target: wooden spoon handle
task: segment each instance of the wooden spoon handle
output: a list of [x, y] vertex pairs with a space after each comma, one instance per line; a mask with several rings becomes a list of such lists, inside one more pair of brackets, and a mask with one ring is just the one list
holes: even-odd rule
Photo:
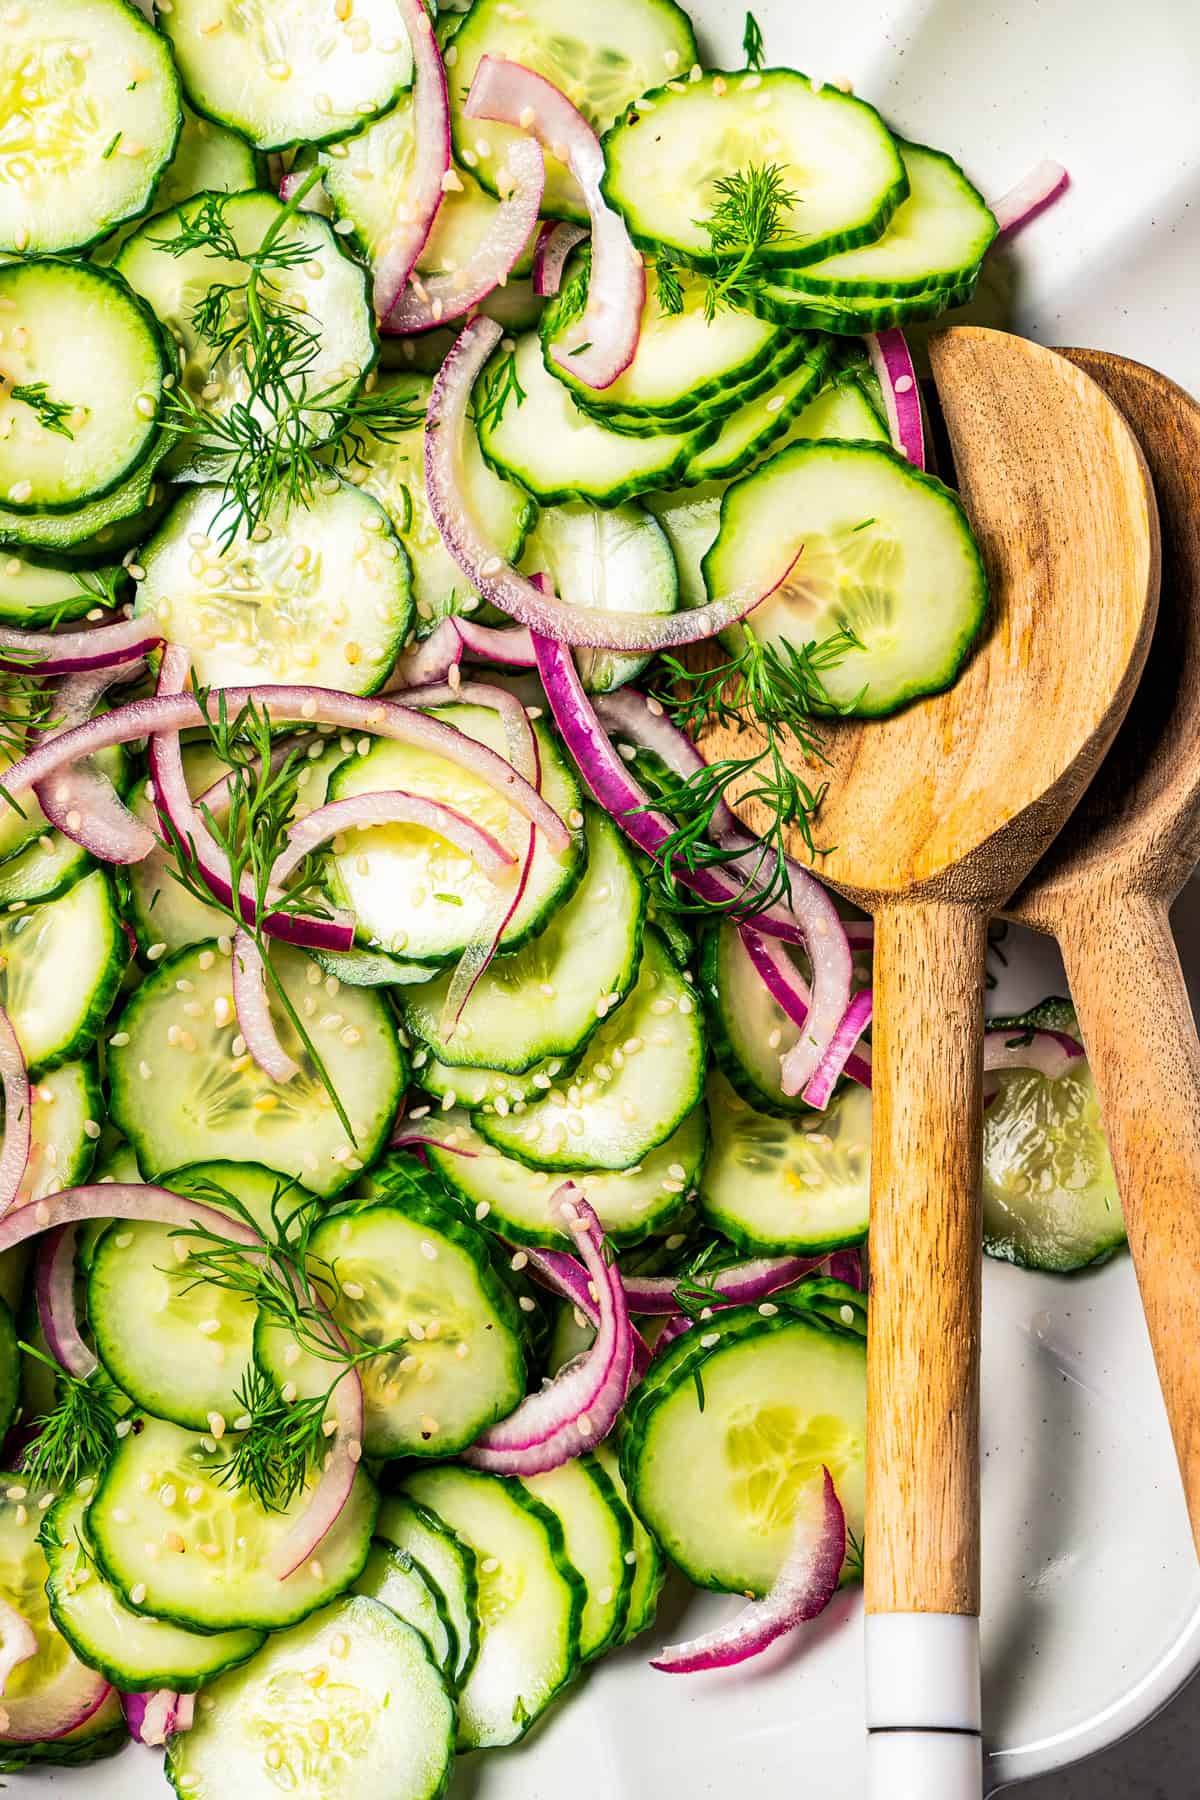
[[[985, 921], [961, 905], [888, 903], [876, 912], [865, 1577], [867, 1613], [868, 1725], [882, 1737], [910, 1732], [972, 1735], [979, 1732], [978, 1612], [980, 1587], [978, 1430], [981, 1262], [980, 1169]], [[926, 1783], [927, 1800], [959, 1795], [958, 1786]], [[977, 1767], [976, 1745], [962, 1744], [969, 1772]]]
[[1154, 1355], [1184, 1485], [1194, 1538], [1200, 1552], [1200, 1044], [1164, 900], [1119, 894], [1099, 901], [1093, 895], [1064, 918], [1059, 934], [1069, 982], [1101, 1104]]

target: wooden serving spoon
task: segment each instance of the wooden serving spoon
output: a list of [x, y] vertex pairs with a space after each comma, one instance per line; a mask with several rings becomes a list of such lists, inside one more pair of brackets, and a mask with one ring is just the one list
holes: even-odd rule
[[1164, 376], [1128, 359], [1094, 350], [1061, 351], [1102, 387], [1132, 425], [1150, 464], [1162, 526], [1163, 596], [1149, 658], [1124, 726], [1070, 822], [1005, 909], [1006, 916], [1058, 937], [1101, 1103], [1146, 1315], [1198, 1550], [1200, 1546], [1200, 1063], [1200, 1047], [1167, 911], [1200, 859], [1200, 405]]
[[[954, 687], [883, 721], [839, 721], [826, 731], [830, 782], [820, 821], [822, 840], [836, 847], [817, 863], [823, 877], [876, 916], [866, 1542], [867, 1698], [874, 1800], [977, 1800], [982, 1788], [979, 1677], [979, 1392], [981, 1095], [986, 923], [1051, 844], [1112, 740], [1135, 690], [1152, 633], [1159, 577], [1154, 497], [1134, 435], [1100, 389], [1067, 360], [1012, 335], [959, 327], [933, 336], [929, 350], [960, 489], [988, 566], [992, 600], [984, 636]], [[733, 746], [715, 731], [704, 747], [719, 756]]]

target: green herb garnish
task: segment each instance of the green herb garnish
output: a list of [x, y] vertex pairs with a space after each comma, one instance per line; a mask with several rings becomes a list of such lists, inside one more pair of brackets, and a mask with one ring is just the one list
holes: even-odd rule
[[31, 384], [16, 384], [8, 390], [9, 398], [25, 405], [35, 412], [43, 428], [52, 433], [63, 436], [73, 441], [74, 435], [66, 421], [75, 410], [74, 405], [50, 399], [47, 382]]
[[516, 367], [516, 350], [504, 354], [484, 375], [481, 399], [475, 410], [476, 424], [498, 428], [510, 399], [515, 398], [519, 407], [527, 397], [519, 378]]
[[52, 1370], [57, 1378], [58, 1399], [42, 1422], [37, 1437], [24, 1453], [21, 1468], [33, 1483], [59, 1490], [75, 1485], [84, 1475], [99, 1473], [107, 1464], [117, 1447], [119, 1414], [114, 1407], [121, 1397], [101, 1368], [82, 1378], [66, 1373], [55, 1360], [25, 1341], [18, 1348]]
[[761, 70], [765, 55], [763, 35], [757, 19], [751, 11], [746, 11], [742, 44], [745, 57], [745, 68], [752, 70]]

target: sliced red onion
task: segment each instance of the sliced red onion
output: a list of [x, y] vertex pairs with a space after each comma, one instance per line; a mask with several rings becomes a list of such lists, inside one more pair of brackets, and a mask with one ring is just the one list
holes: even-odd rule
[[105, 1702], [113, 1690], [105, 1678], [69, 1653], [57, 1678], [50, 1684], [14, 1698], [5, 1697], [3, 1708], [7, 1720], [2, 1737], [6, 1743], [40, 1743], [61, 1739], [87, 1722]]
[[[532, 1274], [544, 1286], [567, 1300], [581, 1312], [593, 1326], [599, 1327], [602, 1315], [592, 1280], [584, 1266], [568, 1253], [522, 1247]], [[650, 1348], [641, 1334], [631, 1323], [630, 1332], [633, 1343], [633, 1377], [640, 1381], [652, 1359]], [[628, 1284], [623, 1281], [630, 1311], [634, 1310], [628, 1299]]]
[[864, 341], [881, 388], [893, 446], [917, 468], [924, 471], [926, 464], [923, 417], [915, 370], [903, 331], [895, 327], [876, 333], [866, 334]]
[[[205, 807], [215, 816], [229, 806], [235, 781], [238, 777], [231, 769], [198, 795], [192, 803], [202, 818]], [[309, 740], [282, 738], [275, 742], [271, 751], [269, 770], [271, 774], [277, 773], [290, 756], [295, 753], [298, 743]], [[256, 757], [251, 760], [255, 778], [261, 773], [261, 759]]]
[[387, 321], [402, 298], [408, 280], [427, 241], [441, 207], [444, 179], [451, 167], [451, 137], [446, 76], [430, 18], [421, 0], [396, 0], [412, 43], [414, 73], [412, 98], [414, 150], [412, 173], [405, 186], [405, 199], [392, 231], [380, 250], [374, 270], [374, 307], [379, 320]]
[[191, 1729], [194, 1723], [196, 1697], [194, 1692], [178, 1695], [175, 1710], [175, 1732], [184, 1732]]
[[[1052, 1080], [1061, 1078], [1085, 1056], [1082, 1046], [1067, 1034], [1045, 1029], [1029, 1030], [1021, 1026], [991, 1028], [984, 1033], [984, 1066], [985, 1076], [1009, 1070], [1031, 1069]], [[994, 1091], [996, 1084], [985, 1083], [985, 1093], [990, 1085]]]
[[76, 1306], [76, 1242], [78, 1230], [77, 1225], [65, 1225], [48, 1232], [37, 1247], [35, 1267], [35, 1293], [41, 1327], [50, 1353], [67, 1373], [84, 1380], [97, 1369], [98, 1361], [81, 1336]]
[[[149, 1747], [160, 1747], [175, 1733], [190, 1728], [194, 1714], [194, 1695], [182, 1695], [167, 1689], [141, 1693], [122, 1693], [121, 1701], [130, 1735], [134, 1741]], [[185, 1700], [189, 1703], [186, 1709], [187, 1723], [182, 1722]]]
[[599, 1299], [600, 1320], [594, 1344], [537, 1392], [526, 1397], [509, 1417], [485, 1431], [461, 1459], [470, 1465], [498, 1474], [531, 1475], [548, 1471], [586, 1452], [609, 1434], [625, 1402], [633, 1374], [633, 1346], [628, 1311], [619, 1274], [606, 1258], [604, 1238], [593, 1210], [573, 1183], [567, 1181], [555, 1192], [551, 1208], [574, 1237]]
[[844, 926], [849, 943], [854, 950], [872, 952], [874, 947], [874, 925], [872, 920], [844, 920]]
[[270, 1008], [263, 957], [257, 943], [244, 928], [239, 928], [234, 936], [232, 952], [232, 992], [240, 1032], [245, 1041], [246, 1049], [258, 1067], [274, 1082], [285, 1085], [300, 1073], [300, 1066], [288, 1053], [280, 1042]]
[[399, 790], [368, 792], [322, 806], [289, 826], [288, 847], [276, 861], [274, 879], [282, 884], [306, 858], [321, 845], [342, 832], [392, 824], [412, 824], [431, 831], [469, 856], [494, 882], [514, 873], [518, 858], [495, 837], [465, 815], [440, 802]]
[[[102, 861], [127, 865], [143, 860], [157, 844], [153, 830], [132, 815], [118, 797], [109, 778], [89, 758], [37, 785], [36, 798], [47, 818], [58, 830]], [[144, 668], [145, 658], [140, 655], [102, 669], [66, 676], [53, 694], [53, 729], [39, 735], [38, 741], [52, 738], [87, 721], [99, 699], [113, 683], [129, 680]]]
[[528, 67], [485, 54], [479, 61], [465, 107], [467, 115], [498, 121], [531, 133], [544, 148], [568, 166], [581, 191], [591, 223], [591, 263], [585, 309], [572, 333], [576, 349], [551, 348], [552, 359], [562, 368], [596, 391], [608, 388], [631, 363], [637, 350], [646, 289], [644, 262], [621, 215], [608, 205], [600, 189], [606, 166], [599, 140], [585, 118], [558, 88]]
[[547, 221], [542, 227], [535, 250], [532, 272], [533, 291], [540, 297], [551, 297], [559, 292], [565, 263], [572, 250], [588, 235], [584, 227], [567, 222]]
[[[687, 782], [706, 766], [706, 760], [686, 733], [668, 718], [661, 704], [652, 705], [648, 698], [635, 689], [627, 686], [610, 693], [593, 696], [592, 702], [597, 715], [610, 734], [616, 732], [636, 746], [650, 751], [681, 781]], [[718, 841], [745, 836], [740, 823], [726, 802], [718, 797], [712, 813], [713, 834]]]
[[128, 662], [131, 657], [142, 656], [163, 641], [163, 632], [152, 618], [136, 616], [84, 630], [44, 633], [18, 629], [0, 629], [0, 668], [41, 677], [90, 671]]
[[847, 1535], [844, 1514], [827, 1467], [818, 1483], [814, 1481], [811, 1505], [807, 1491], [800, 1499], [791, 1544], [783, 1565], [767, 1596], [744, 1607], [730, 1623], [684, 1644], [665, 1647], [650, 1665], [664, 1672], [689, 1673], [733, 1667], [761, 1653], [776, 1640], [824, 1612], [836, 1592], [846, 1554]]
[[429, 1146], [474, 1160], [480, 1153], [460, 1146], [436, 1135], [437, 1127], [426, 1120], [409, 1120], [400, 1122], [389, 1139], [389, 1148], [417, 1150]]
[[1046, 159], [990, 207], [999, 228], [1000, 237], [1012, 234], [1039, 214], [1066, 190], [1070, 182], [1068, 171], [1059, 163]]
[[491, 627], [480, 625], [460, 616], [451, 616], [442, 620], [424, 641], [398, 658], [386, 686], [386, 692], [401, 692], [447, 678], [451, 669], [460, 666], [463, 660], [480, 660], [502, 667], [523, 669], [535, 666], [529, 632], [519, 627]]
[[864, 1283], [862, 1259], [860, 1251], [851, 1249], [836, 1252], [829, 1258], [828, 1273], [831, 1278], [859, 1291], [864, 1291]]
[[15, 1030], [5, 1009], [0, 1005], [0, 1080], [3, 1086], [4, 1106], [3, 1148], [0, 1152], [0, 1220], [12, 1208], [17, 1197], [28, 1166], [31, 1140], [31, 1113], [32, 1097], [24, 1054]]
[[446, 547], [482, 598], [541, 635], [576, 645], [634, 652], [659, 650], [705, 639], [742, 618], [779, 586], [797, 560], [793, 556], [765, 589], [759, 583], [739, 589], [703, 606], [666, 615], [637, 612], [616, 612], [564, 602], [543, 593], [484, 541], [471, 513], [461, 472], [461, 449], [466, 429], [474, 429], [467, 414], [475, 381], [501, 336], [501, 326], [484, 316], [467, 323], [435, 379], [428, 410], [425, 441], [426, 487], [431, 511]]
[[[697, 1278], [717, 1293], [725, 1305], [744, 1305], [757, 1304], [825, 1266], [829, 1260], [827, 1256], [804, 1257], [781, 1256], [753, 1259], [704, 1274]], [[623, 1274], [622, 1279], [631, 1313], [669, 1315], [678, 1312], [677, 1294], [683, 1278], [678, 1275], [646, 1276]]]
[[294, 170], [282, 175], [279, 186], [279, 198], [286, 205], [292, 202], [302, 189], [307, 189], [299, 203], [299, 210], [332, 219], [334, 209], [323, 180], [310, 181], [314, 171], [310, 168]]
[[463, 316], [498, 287], [503, 287], [536, 226], [544, 187], [544, 160], [536, 144], [522, 138], [509, 147], [507, 165], [498, 172], [498, 187], [510, 181], [511, 189], [498, 208], [491, 228], [469, 260], [451, 272], [427, 276], [412, 271], [392, 310], [381, 322], [386, 333], [407, 334], [428, 330]]
[[[811, 990], [790, 957], [781, 947], [766, 936], [761, 919], [739, 925], [742, 942], [752, 962], [775, 1002], [806, 1037], [811, 1008]], [[843, 1072], [862, 1085], [871, 1086], [871, 1067], [867, 1046], [860, 1046], [848, 1055]], [[807, 1050], [811, 1057], [811, 1043]], [[798, 1087], [785, 1091], [798, 1091]]]
[[[282, 1581], [308, 1562], [336, 1523], [350, 1497], [362, 1452], [364, 1421], [363, 1389], [357, 1368], [348, 1366], [332, 1389], [333, 1417], [336, 1427], [321, 1473], [304, 1509], [280, 1543], [269, 1552], [266, 1567]], [[326, 1314], [325, 1326], [333, 1346], [349, 1355], [349, 1347], [330, 1315]]]
[[864, 989], [852, 997], [815, 1071], [804, 1088], [803, 1098], [810, 1106], [820, 1109], [827, 1107], [835, 1087], [872, 1017], [873, 998], [871, 989]]
[[654, 1354], [656, 1359], [664, 1354], [673, 1342], [693, 1328], [694, 1322], [687, 1314], [676, 1313], [669, 1318], [655, 1341]]
[[37, 1636], [28, 1620], [0, 1595], [0, 1696], [4, 1695], [8, 1678], [13, 1670], [37, 1654]]

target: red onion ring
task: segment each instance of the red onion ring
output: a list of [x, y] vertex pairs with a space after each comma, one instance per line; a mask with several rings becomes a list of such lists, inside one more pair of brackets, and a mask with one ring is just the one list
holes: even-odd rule
[[600, 1320], [594, 1344], [535, 1394], [528, 1395], [508, 1418], [485, 1431], [461, 1459], [469, 1465], [499, 1474], [528, 1475], [546, 1472], [584, 1453], [609, 1434], [626, 1400], [633, 1372], [633, 1345], [625, 1295], [616, 1267], [605, 1260], [605, 1241], [594, 1212], [572, 1182], [565, 1182], [555, 1193], [553, 1205], [575, 1239], [599, 1298]]
[[98, 1361], [83, 1339], [79, 1327], [76, 1303], [76, 1244], [78, 1229], [77, 1225], [65, 1225], [48, 1232], [37, 1248], [35, 1266], [35, 1295], [42, 1331], [51, 1354], [67, 1373], [79, 1379], [86, 1379], [98, 1368]]
[[535, 294], [541, 297], [551, 297], [559, 292], [565, 263], [572, 249], [589, 235], [584, 227], [567, 222], [547, 221], [542, 227], [535, 249], [532, 271], [532, 285]]
[[1070, 184], [1069, 172], [1059, 163], [1047, 160], [1041, 163], [990, 207], [1002, 237], [1013, 234], [1036, 216], [1060, 196]]
[[341, 832], [391, 824], [414, 824], [438, 835], [472, 858], [494, 882], [513, 872], [518, 858], [495, 837], [461, 813], [439, 802], [398, 790], [365, 793], [326, 804], [294, 823], [288, 830], [288, 846], [275, 863], [274, 876], [281, 884], [319, 846]]
[[823, 1467], [819, 1501], [811, 1507], [803, 1502], [798, 1508], [790, 1548], [779, 1573], [766, 1597], [743, 1608], [731, 1622], [686, 1643], [665, 1647], [650, 1665], [663, 1672], [688, 1673], [733, 1667], [761, 1653], [776, 1640], [824, 1612], [836, 1592], [846, 1554], [847, 1537], [844, 1513], [828, 1469]]
[[469, 424], [468, 410], [475, 381], [500, 339], [501, 326], [481, 316], [465, 326], [435, 379], [428, 408], [425, 441], [426, 487], [431, 512], [446, 547], [484, 600], [541, 635], [579, 646], [638, 652], [659, 650], [705, 639], [742, 618], [779, 586], [794, 565], [794, 557], [765, 590], [759, 584], [734, 591], [703, 606], [664, 615], [639, 612], [622, 613], [568, 603], [543, 593], [484, 541], [472, 517], [460, 473], [462, 441]]
[[407, 187], [404, 214], [382, 248], [374, 270], [374, 309], [380, 321], [387, 321], [403, 297], [405, 286], [427, 241], [441, 207], [444, 178], [451, 167], [451, 137], [446, 76], [430, 18], [421, 0], [396, 0], [412, 43], [414, 163], [412, 177]]
[[[541, 1284], [570, 1302], [595, 1326], [599, 1327], [603, 1315], [593, 1292], [593, 1284], [586, 1270], [573, 1256], [564, 1252], [540, 1250], [521, 1246], [533, 1275]], [[631, 1323], [630, 1332], [633, 1343], [633, 1379], [640, 1380], [650, 1365], [652, 1354], [643, 1336]], [[628, 1298], [628, 1284], [622, 1277], [630, 1312], [634, 1309]]]
[[0, 669], [40, 676], [80, 673], [114, 666], [146, 653], [163, 641], [163, 634], [153, 619], [135, 616], [110, 624], [72, 632], [44, 633], [18, 629], [0, 629]]
[[[766, 936], [762, 920], [756, 919], [738, 926], [742, 942], [756, 969], [775, 1002], [802, 1032], [806, 1031], [811, 1007], [811, 993], [803, 978], [784, 950]], [[871, 1067], [866, 1045], [848, 1055], [844, 1072], [862, 1085], [871, 1087]]]
[[3, 1086], [4, 1106], [3, 1148], [0, 1152], [0, 1220], [14, 1206], [28, 1166], [31, 1140], [31, 1113], [32, 1097], [24, 1054], [15, 1030], [5, 1009], [0, 1005], [0, 1080]]
[[831, 1278], [860, 1291], [864, 1291], [864, 1284], [862, 1258], [858, 1249], [837, 1251], [828, 1259], [828, 1273]]
[[263, 957], [257, 942], [240, 926], [234, 936], [232, 951], [232, 993], [240, 1032], [250, 1055], [258, 1067], [274, 1082], [285, 1085], [300, 1073], [300, 1066], [288, 1053], [280, 1042], [270, 1010]]
[[[167, 1689], [141, 1693], [122, 1693], [121, 1701], [131, 1738], [136, 1742], [149, 1747], [160, 1747], [175, 1733], [190, 1728], [194, 1715], [194, 1695], [182, 1695]], [[186, 1710], [187, 1724], [182, 1722], [185, 1700], [190, 1703]]]
[[424, 276], [412, 271], [389, 314], [381, 321], [384, 331], [394, 334], [408, 334], [435, 328], [465, 314], [498, 287], [503, 287], [536, 226], [544, 188], [544, 160], [536, 144], [522, 139], [510, 145], [507, 166], [501, 169], [498, 180], [513, 183], [508, 196], [502, 200], [488, 234], [466, 262], [451, 272]]
[[[103, 862], [128, 865], [145, 859], [157, 842], [154, 832], [131, 814], [118, 797], [109, 778], [88, 758], [36, 787], [36, 798], [48, 820], [61, 832]], [[54, 724], [49, 731], [39, 734], [39, 741], [57, 736], [89, 719], [99, 698], [116, 682], [128, 680], [144, 668], [144, 657], [140, 655], [109, 667], [64, 677], [54, 695]]]
[[866, 988], [852, 997], [816, 1069], [804, 1089], [803, 1098], [811, 1107], [823, 1109], [827, 1106], [834, 1090], [862, 1034], [870, 1023], [873, 1009], [872, 991]]
[[[726, 1267], [700, 1277], [706, 1287], [712, 1287], [726, 1305], [748, 1305], [757, 1304], [820, 1269], [829, 1262], [829, 1255], [811, 1257], [785, 1256], [754, 1259]], [[622, 1275], [631, 1312], [638, 1314], [672, 1315], [678, 1311], [677, 1291], [681, 1283], [679, 1276], [648, 1276]]]
[[0, 1595], [0, 1696], [4, 1695], [7, 1682], [13, 1670], [36, 1655], [38, 1649], [36, 1634], [26, 1618]]
[[529, 632], [519, 627], [490, 628], [456, 615], [443, 619], [423, 642], [397, 658], [385, 689], [389, 693], [403, 691], [446, 678], [451, 668], [460, 666], [464, 658], [485, 661], [502, 667], [518, 669], [532, 668], [535, 663]]
[[[362, 1453], [364, 1410], [362, 1385], [357, 1369], [349, 1365], [333, 1387], [333, 1416], [336, 1428], [320, 1477], [304, 1509], [281, 1542], [270, 1551], [266, 1567], [282, 1581], [308, 1562], [336, 1523], [351, 1494]], [[330, 1342], [349, 1356], [349, 1346], [322, 1304]]]
[[[985, 1076], [1011, 1070], [1032, 1069], [1052, 1081], [1060, 1078], [1085, 1056], [1082, 1046], [1068, 1034], [1044, 1029], [1028, 1030], [1020, 1025], [1011, 1027], [994, 1027], [985, 1031], [983, 1042], [983, 1063]], [[996, 1091], [998, 1083], [985, 1081], [985, 1094]]]
[[919, 389], [913, 363], [903, 331], [896, 327], [863, 337], [881, 388], [893, 447], [920, 471], [926, 468], [924, 429]]
[[175, 1714], [175, 1731], [180, 1732], [189, 1730], [193, 1727], [196, 1701], [196, 1696], [194, 1692], [177, 1695]]
[[585, 118], [557, 87], [527, 67], [486, 54], [479, 60], [465, 108], [467, 115], [497, 121], [531, 133], [544, 149], [566, 163], [580, 188], [591, 222], [591, 262], [586, 305], [577, 327], [579, 347], [574, 350], [551, 349], [554, 362], [595, 391], [609, 387], [633, 360], [639, 339], [646, 288], [644, 263], [620, 214], [608, 205], [600, 189], [606, 166], [599, 140]]

